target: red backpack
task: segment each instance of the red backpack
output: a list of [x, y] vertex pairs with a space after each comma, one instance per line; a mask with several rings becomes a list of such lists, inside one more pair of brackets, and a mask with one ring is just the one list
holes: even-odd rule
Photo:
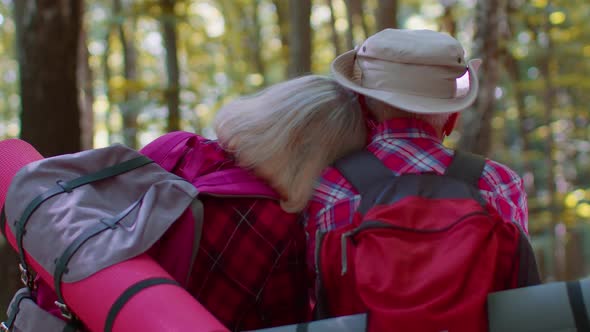
[[505, 222], [481, 197], [477, 184], [485, 165], [485, 159], [458, 151], [444, 175], [428, 174], [412, 174], [396, 176], [371, 153], [365, 151], [340, 160], [335, 166], [361, 194], [362, 200], [351, 225], [318, 235], [316, 258], [318, 300], [316, 310], [318, 318], [322, 318], [368, 312], [368, 331], [422, 331], [437, 332], [484, 331], [488, 329], [486, 309], [487, 295], [492, 292], [541, 283], [535, 260], [527, 237], [517, 224]]

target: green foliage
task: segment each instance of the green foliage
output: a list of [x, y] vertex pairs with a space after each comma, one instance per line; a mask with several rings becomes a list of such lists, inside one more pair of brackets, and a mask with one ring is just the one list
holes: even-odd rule
[[10, 137], [16, 137], [19, 133], [19, 129], [17, 116], [20, 103], [18, 92], [18, 66], [15, 47], [15, 25], [12, 16], [10, 1], [0, 1], [0, 139]]

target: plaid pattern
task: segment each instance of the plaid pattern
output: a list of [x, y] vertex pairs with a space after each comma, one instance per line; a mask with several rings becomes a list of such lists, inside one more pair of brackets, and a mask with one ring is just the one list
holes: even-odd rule
[[295, 323], [305, 320], [308, 310], [305, 259], [305, 236], [301, 221], [296, 215], [285, 213], [275, 201], [264, 199], [207, 197], [203, 199], [205, 214], [201, 244], [195, 263], [189, 290], [206, 308], [232, 330], [254, 329]]
[[[432, 172], [442, 175], [452, 159], [453, 151], [444, 147], [436, 136], [434, 128], [422, 121], [414, 119], [395, 119], [371, 126], [371, 139], [367, 149], [384, 162], [396, 175], [404, 174]], [[306, 228], [308, 239], [308, 267], [314, 267], [315, 234], [317, 230], [326, 231], [352, 223], [352, 219], [360, 201], [360, 196], [336, 169], [330, 168], [325, 171], [306, 212]], [[479, 183], [480, 192], [486, 200], [500, 215], [505, 221], [518, 223], [526, 232], [527, 228], [527, 202], [522, 180], [519, 176], [507, 167], [494, 161], [488, 160]]]

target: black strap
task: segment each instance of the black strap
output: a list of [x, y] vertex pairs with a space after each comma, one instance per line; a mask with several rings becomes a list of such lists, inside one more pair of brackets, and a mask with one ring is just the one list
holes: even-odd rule
[[185, 280], [185, 286], [189, 286], [190, 279], [195, 261], [200, 247], [200, 242], [202, 234], [202, 230], [204, 221], [204, 209], [202, 201], [197, 197], [191, 204], [191, 210], [193, 215], [194, 223], [194, 235], [193, 246], [187, 276]]
[[6, 328], [7, 328], [9, 332], [12, 328], [18, 314], [20, 310], [20, 304], [23, 299], [29, 299], [33, 300], [29, 291], [25, 291], [17, 294], [13, 301], [10, 312], [10, 316], [9, 316], [4, 324]]
[[17, 242], [18, 252], [20, 260], [21, 265], [25, 268], [27, 267], [25, 256], [25, 252], [23, 246], [23, 236], [24, 238], [26, 224], [34, 211], [46, 200], [57, 195], [65, 192], [64, 188], [57, 186], [50, 189], [44, 193], [38, 196], [32, 201], [29, 204], [26, 208], [21, 217], [16, 223], [16, 230], [15, 234]]
[[20, 261], [23, 268], [27, 268], [23, 245], [23, 239], [25, 232], [25, 228], [28, 221], [33, 212], [46, 200], [59, 194], [66, 192], [70, 192], [74, 189], [90, 183], [102, 180], [122, 174], [153, 162], [154, 161], [145, 156], [141, 156], [103, 169], [97, 172], [88, 175], [82, 176], [68, 182], [58, 181], [56, 186], [48, 190], [31, 201], [16, 224], [16, 237]]
[[129, 300], [144, 289], [158, 285], [167, 284], [181, 286], [175, 281], [170, 279], [162, 278], [154, 278], [141, 281], [131, 286], [124, 291], [117, 299], [113, 304], [110, 309], [106, 319], [104, 330], [106, 332], [111, 332], [118, 314]]
[[65, 187], [66, 191], [71, 191], [71, 190], [84, 185], [102, 180], [120, 175], [127, 172], [146, 165], [154, 162], [146, 156], [140, 156], [130, 160], [105, 168], [97, 172], [77, 178], [66, 183], [65, 182]]
[[361, 201], [357, 211], [362, 214], [366, 213], [375, 203], [384, 186], [391, 182], [387, 180], [395, 179], [395, 174], [380, 161], [377, 157], [367, 150], [364, 150], [345, 157], [337, 161], [334, 165], [340, 172], [352, 185], [361, 195]]
[[335, 162], [335, 166], [340, 172], [353, 186], [363, 197], [373, 191], [375, 184], [386, 179], [394, 178], [394, 173], [388, 168], [373, 154], [366, 150], [365, 150], [349, 155]]
[[76, 318], [71, 318], [64, 327], [62, 331], [63, 332], [71, 332], [82, 331], [84, 326], [83, 325], [81, 321], [80, 321]]
[[466, 152], [456, 150], [451, 163], [446, 170], [445, 175], [458, 179], [476, 187], [478, 187], [478, 182], [484, 170], [486, 161], [483, 157]]
[[63, 276], [67, 271], [67, 265], [73, 256], [84, 243], [93, 237], [108, 229], [114, 229], [116, 225], [142, 202], [143, 196], [126, 209], [113, 217], [100, 220], [100, 223], [93, 226], [87, 229], [74, 240], [66, 249], [56, 262], [56, 266], [54, 274], [54, 282], [56, 294], [60, 303], [65, 304], [61, 289], [61, 285]]
[[0, 231], [5, 238], [6, 238], [6, 232], [5, 230], [7, 218], [6, 217], [5, 211], [5, 207], [3, 206], [0, 211]]
[[529, 240], [526, 234], [520, 225], [516, 224], [519, 230], [518, 259], [519, 264], [518, 269], [517, 287], [526, 287], [541, 284], [541, 279], [534, 252]]
[[586, 306], [584, 302], [582, 290], [580, 281], [571, 281], [566, 283], [566, 286], [570, 305], [573, 314], [576, 327], [579, 332], [585, 332], [590, 331], [590, 321], [587, 312]]

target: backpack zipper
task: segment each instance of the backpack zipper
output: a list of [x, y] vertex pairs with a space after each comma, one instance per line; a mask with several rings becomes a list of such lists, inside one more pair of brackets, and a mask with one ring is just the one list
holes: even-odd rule
[[344, 276], [348, 272], [347, 255], [347, 243], [349, 237], [353, 241], [358, 234], [367, 230], [376, 229], [394, 229], [398, 230], [428, 234], [436, 233], [445, 231], [453, 227], [459, 223], [470, 217], [478, 215], [488, 215], [488, 213], [484, 211], [478, 211], [465, 215], [451, 225], [440, 229], [426, 230], [418, 230], [394, 225], [384, 222], [375, 220], [373, 221], [366, 221], [354, 229], [346, 232], [341, 235], [341, 276]]

